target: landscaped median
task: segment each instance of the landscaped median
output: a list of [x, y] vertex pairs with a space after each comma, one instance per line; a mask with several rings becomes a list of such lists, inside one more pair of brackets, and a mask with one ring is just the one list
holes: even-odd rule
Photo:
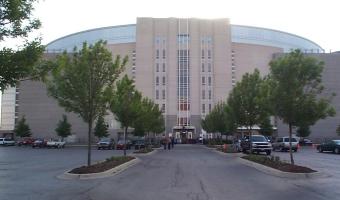
[[58, 178], [65, 179], [89, 179], [102, 178], [112, 176], [134, 165], [140, 161], [138, 158], [130, 156], [121, 156], [119, 157], [113, 157], [109, 158], [102, 162], [99, 162], [90, 166], [84, 166], [70, 170], [59, 176], [58, 177]]
[[248, 166], [254, 167], [258, 170], [268, 174], [280, 177], [287, 178], [296, 178], [294, 179], [303, 178], [308, 178], [327, 177], [327, 175], [304, 166], [293, 165], [289, 163], [280, 160], [280, 158], [276, 156], [276, 157], [272, 156], [270, 157], [262, 155], [247, 155], [239, 158], [242, 163]]

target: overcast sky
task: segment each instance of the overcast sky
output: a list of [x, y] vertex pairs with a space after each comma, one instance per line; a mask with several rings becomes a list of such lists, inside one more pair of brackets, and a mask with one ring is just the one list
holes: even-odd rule
[[132, 24], [136, 22], [136, 17], [185, 17], [208, 18], [230, 18], [232, 24], [256, 26], [280, 30], [303, 36], [319, 44], [327, 51], [331, 51], [340, 50], [340, 0], [236, 0], [114, 0], [40, 0], [36, 7], [35, 15], [42, 21], [43, 25], [39, 32], [42, 34], [44, 44], [63, 36], [76, 32], [99, 27], [126, 24]]

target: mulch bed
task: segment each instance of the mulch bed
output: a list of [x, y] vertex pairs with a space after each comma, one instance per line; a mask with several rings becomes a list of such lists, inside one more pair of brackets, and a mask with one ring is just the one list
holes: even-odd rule
[[134, 152], [134, 153], [139, 154], [149, 153], [153, 151], [153, 149], [149, 149], [145, 148], [144, 149], [140, 149], [140, 150]]
[[106, 159], [106, 161], [91, 165], [92, 166], [83, 166], [72, 170], [68, 173], [77, 174], [85, 174], [98, 173], [106, 171], [125, 163], [136, 158], [129, 156], [122, 156], [120, 157], [112, 157], [108, 159]]
[[284, 172], [297, 173], [312, 173], [317, 171], [311, 169], [307, 167], [296, 165], [292, 165], [292, 164], [277, 160], [271, 158], [266, 156], [252, 155], [248, 155], [241, 158], [248, 160], [264, 165], [270, 167]]

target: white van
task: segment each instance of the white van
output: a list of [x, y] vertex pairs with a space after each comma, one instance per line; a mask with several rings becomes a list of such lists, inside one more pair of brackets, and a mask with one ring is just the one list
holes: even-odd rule
[[4, 138], [0, 138], [0, 145], [7, 146], [14, 146], [15, 145], [15, 141], [11, 139]]

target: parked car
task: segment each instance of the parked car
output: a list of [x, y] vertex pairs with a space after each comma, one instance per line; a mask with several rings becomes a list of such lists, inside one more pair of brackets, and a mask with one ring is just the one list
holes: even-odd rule
[[54, 148], [64, 148], [66, 143], [64, 142], [66, 141], [52, 139], [48, 141], [47, 140], [46, 147], [51, 148], [51, 147]]
[[317, 146], [317, 149], [320, 153], [326, 151], [330, 151], [335, 153], [338, 154], [340, 153], [340, 140], [330, 140], [328, 141], [327, 141]]
[[[116, 149], [119, 150], [123, 150], [124, 148], [124, 140], [120, 140], [117, 142]], [[126, 140], [126, 149], [131, 149], [132, 144], [130, 140]]]
[[299, 144], [299, 145], [304, 146], [312, 146], [313, 144], [313, 142], [311, 140], [307, 139], [303, 138], [305, 139], [300, 139]]
[[142, 149], [146, 148], [145, 147], [145, 141], [143, 140], [136, 140], [134, 146], [135, 146], [135, 150]]
[[110, 138], [101, 138], [99, 142], [97, 144], [97, 148], [98, 150], [103, 149], [114, 149], [115, 144], [114, 139]]
[[[282, 151], [286, 151], [290, 149], [289, 142], [289, 137], [279, 137], [272, 143], [273, 149], [273, 151], [277, 151], [275, 150]], [[297, 139], [293, 137], [292, 137], [291, 141], [292, 145], [292, 150], [295, 152], [297, 152], [298, 148], [298, 144], [299, 144]]]
[[33, 142], [32, 147], [33, 148], [37, 148], [35, 147], [39, 148], [43, 148], [47, 146], [47, 141], [44, 139], [37, 139]]
[[34, 143], [34, 139], [29, 137], [23, 137], [25, 138], [21, 138], [17, 141], [17, 145], [19, 146], [23, 146], [21, 145], [26, 146], [30, 146]]
[[14, 146], [15, 145], [15, 141], [13, 139], [5, 138], [0, 138], [0, 145], [7, 146]]
[[268, 155], [270, 155], [272, 150], [272, 146], [271, 144], [264, 136], [260, 135], [252, 135], [251, 137], [247, 136], [242, 139], [241, 142], [241, 148], [243, 153], [249, 152], [252, 145], [252, 150], [253, 154], [255, 152], [257, 153], [264, 152]]

